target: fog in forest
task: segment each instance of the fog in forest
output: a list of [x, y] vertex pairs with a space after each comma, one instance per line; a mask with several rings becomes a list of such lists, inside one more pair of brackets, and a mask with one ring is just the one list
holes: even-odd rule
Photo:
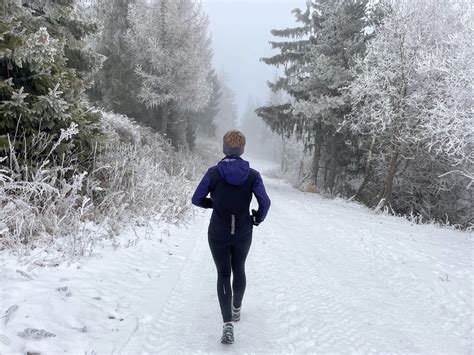
[[263, 122], [254, 112], [257, 107], [265, 105], [269, 98], [270, 92], [266, 81], [273, 80], [278, 74], [278, 68], [261, 63], [260, 58], [275, 55], [268, 41], [278, 39], [272, 36], [270, 30], [294, 27], [295, 23], [292, 10], [296, 8], [305, 8], [305, 0], [290, 0], [282, 1], [258, 0], [254, 1], [244, 0], [239, 1], [223, 0], [204, 0], [203, 5], [209, 17], [212, 42], [214, 66], [220, 78], [221, 83], [227, 87], [222, 90], [225, 98], [220, 105], [231, 104], [235, 100], [235, 106], [220, 111], [220, 115], [229, 116], [216, 119], [218, 137], [230, 127], [229, 123], [236, 119], [237, 125], [247, 136], [247, 152], [253, 155], [276, 159], [278, 155], [276, 147], [268, 141], [271, 137], [270, 131]]
[[[471, 0], [0, 0], [0, 354], [120, 353], [127, 354], [331, 353], [474, 354], [473, 319], [474, 143], [472, 30], [474, 22]], [[246, 137], [245, 151], [223, 149], [223, 135], [230, 129], [240, 129]], [[232, 135], [227, 143], [233, 148], [242, 148], [242, 136]]]
[[278, 29], [295, 26], [294, 18], [291, 12], [294, 8], [305, 8], [305, 0], [281, 0], [277, 1], [263, 0], [256, 0], [252, 1], [246, 0], [236, 1], [228, 0], [204, 0], [203, 4], [209, 16], [215, 67], [218, 73], [226, 79], [228, 84], [235, 94], [239, 117], [244, 113], [249, 96], [252, 96], [263, 103], [267, 99], [269, 92], [267, 81], [273, 79], [277, 74], [277, 69], [260, 62], [260, 58], [274, 54], [268, 41], [276, 39], [269, 33], [273, 29]]

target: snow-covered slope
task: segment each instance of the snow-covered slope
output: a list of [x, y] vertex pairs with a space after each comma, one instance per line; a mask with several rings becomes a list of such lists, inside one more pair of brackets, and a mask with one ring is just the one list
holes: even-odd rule
[[[242, 318], [235, 328], [236, 342], [233, 346], [220, 345], [221, 320], [215, 289], [215, 270], [207, 244], [206, 233], [210, 211], [196, 210], [196, 215], [185, 228], [163, 227], [151, 231], [135, 230], [140, 237], [135, 246], [136, 232], [124, 233], [120, 240], [124, 246], [116, 250], [105, 248], [97, 255], [72, 265], [49, 269], [30, 270], [31, 281], [18, 273], [12, 259], [5, 251], [0, 254], [0, 310], [2, 314], [12, 305], [19, 307], [0, 328], [0, 354], [36, 351], [47, 354], [62, 353], [192, 353], [227, 352], [241, 353], [408, 352], [464, 354], [472, 353], [473, 339], [472, 301], [473, 297], [473, 243], [470, 234], [428, 226], [414, 225], [404, 219], [374, 214], [359, 205], [320, 197], [295, 190], [282, 181], [263, 177], [273, 205], [266, 222], [255, 229], [254, 238], [247, 265], [247, 290], [243, 305]], [[18, 334], [26, 328], [43, 329], [57, 336], [38, 340], [21, 338]]]

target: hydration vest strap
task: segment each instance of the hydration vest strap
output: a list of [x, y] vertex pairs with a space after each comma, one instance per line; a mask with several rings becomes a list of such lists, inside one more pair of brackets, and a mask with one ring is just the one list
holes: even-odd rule
[[235, 215], [231, 214], [231, 235], [234, 235], [235, 233]]

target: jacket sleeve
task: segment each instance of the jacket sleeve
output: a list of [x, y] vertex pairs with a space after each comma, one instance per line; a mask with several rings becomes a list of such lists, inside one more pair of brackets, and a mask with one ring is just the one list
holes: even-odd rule
[[199, 207], [206, 208], [212, 208], [212, 202], [211, 198], [207, 197], [207, 196], [210, 191], [211, 177], [210, 178], [211, 168], [206, 173], [197, 187], [192, 198], [192, 204], [193, 204]]
[[265, 189], [262, 178], [258, 172], [256, 172], [256, 178], [253, 185], [253, 192], [257, 200], [259, 207], [257, 213], [257, 220], [259, 223], [263, 222], [267, 214], [271, 204], [270, 198], [268, 196]]

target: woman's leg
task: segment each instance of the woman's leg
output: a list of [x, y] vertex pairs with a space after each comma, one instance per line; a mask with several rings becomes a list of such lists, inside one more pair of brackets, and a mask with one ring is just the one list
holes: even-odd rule
[[233, 306], [240, 309], [243, 298], [246, 286], [245, 263], [252, 241], [252, 236], [241, 240], [235, 241], [232, 247], [232, 260], [231, 260], [233, 276], [232, 288], [233, 292]]
[[232, 292], [230, 279], [231, 277], [231, 247], [227, 241], [209, 238], [209, 245], [216, 267], [218, 276], [217, 279], [217, 292], [222, 315], [224, 323], [232, 321], [232, 313], [231, 309], [232, 297]]

